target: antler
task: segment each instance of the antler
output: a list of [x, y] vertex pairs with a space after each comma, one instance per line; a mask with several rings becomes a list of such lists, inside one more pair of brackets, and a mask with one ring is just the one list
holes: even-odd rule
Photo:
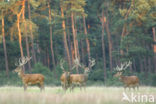
[[64, 71], [65, 71], [64, 66], [63, 68], [64, 60], [62, 58], [60, 61], [60, 68]]
[[114, 69], [117, 71], [122, 71], [126, 69], [128, 68], [126, 67], [128, 67], [133, 63], [130, 61], [128, 62], [126, 62], [122, 64], [122, 62], [120, 67], [118, 66]]
[[89, 58], [89, 68], [93, 67], [95, 64], [95, 59], [93, 58]]
[[26, 57], [28, 56], [19, 58], [19, 62], [18, 60], [19, 63], [15, 63], [16, 66], [22, 66], [26, 64], [29, 60], [31, 60], [32, 57]]
[[74, 67], [73, 65], [72, 70], [76, 67], [78, 66], [83, 68], [84, 70], [85, 66], [82, 64], [80, 64], [80, 62], [78, 58], [77, 57], [74, 61]]

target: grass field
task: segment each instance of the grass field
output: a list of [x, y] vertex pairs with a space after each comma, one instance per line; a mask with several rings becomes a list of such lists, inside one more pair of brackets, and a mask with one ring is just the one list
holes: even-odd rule
[[[132, 102], [124, 101], [122, 101], [123, 93], [124, 92], [130, 97], [132, 93], [140, 97], [137, 97], [137, 100], [138, 101], [133, 103], [136, 104], [156, 104], [156, 88], [152, 87], [140, 87], [139, 91], [132, 91], [134, 90], [129, 91], [128, 88], [125, 92], [124, 89], [121, 87], [87, 87], [85, 92], [83, 89], [82, 91], [78, 88], [75, 89], [74, 92], [67, 91], [66, 93], [63, 91], [61, 87], [45, 87], [45, 91], [44, 92], [40, 92], [39, 88], [35, 87], [28, 87], [28, 91], [24, 92], [22, 87], [18, 87], [4, 86], [5, 87], [0, 87], [0, 104], [132, 104]], [[154, 101], [155, 102], [151, 103], [148, 101], [146, 103], [146, 98], [143, 102], [139, 102], [142, 100], [139, 100], [138, 99], [141, 99], [142, 96], [140, 95], [147, 95], [148, 99], [150, 99], [150, 96], [154, 96]]]

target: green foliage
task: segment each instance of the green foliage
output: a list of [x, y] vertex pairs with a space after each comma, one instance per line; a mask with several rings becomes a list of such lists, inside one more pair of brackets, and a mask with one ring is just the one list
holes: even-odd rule
[[50, 76], [51, 74], [51, 73], [50, 69], [42, 65], [42, 63], [36, 63], [33, 68], [32, 71], [32, 73], [42, 73], [43, 75]]
[[48, 85], [58, 85], [58, 83], [59, 83], [55, 77], [54, 72], [51, 72], [50, 69], [43, 65], [41, 64], [43, 63], [36, 63], [33, 68], [32, 71], [32, 73], [39, 73], [44, 75], [45, 79], [45, 84]]

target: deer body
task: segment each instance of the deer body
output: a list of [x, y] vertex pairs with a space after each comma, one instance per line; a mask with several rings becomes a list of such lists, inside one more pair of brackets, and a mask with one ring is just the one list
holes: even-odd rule
[[126, 87], [130, 87], [129, 88], [133, 87], [134, 90], [136, 86], [138, 89], [139, 85], [139, 80], [137, 76], [125, 76], [121, 75], [119, 79], [120, 81], [124, 83], [125, 87], [126, 90]]
[[19, 60], [20, 64], [14, 71], [15, 72], [17, 72], [19, 76], [22, 80], [24, 86], [24, 90], [26, 90], [28, 85], [38, 85], [39, 86], [41, 91], [44, 89], [44, 76], [41, 74], [25, 74], [22, 68], [23, 65], [27, 63], [26, 62], [29, 60], [25, 58], [24, 57], [23, 61], [20, 62]]
[[61, 76], [60, 78], [62, 87], [65, 91], [68, 87], [69, 85], [70, 76], [70, 72], [64, 72]]
[[70, 80], [71, 92], [77, 84], [78, 85], [80, 86], [80, 90], [82, 86], [83, 86], [85, 90], [86, 84], [86, 83], [88, 79], [89, 68], [85, 68], [84, 71], [85, 69], [84, 74], [71, 74], [70, 76]]
[[87, 75], [81, 74], [71, 74], [70, 77], [70, 83], [76, 83], [80, 84], [81, 83], [85, 83], [88, 77]]
[[65, 71], [64, 67], [63, 66], [63, 62], [64, 64], [63, 60], [60, 61], [60, 65], [62, 70], [63, 70], [63, 73], [60, 78], [62, 87], [65, 91], [70, 87], [70, 90], [74, 90], [72, 89], [76, 86], [74, 85], [78, 85], [80, 86], [80, 90], [83, 85], [85, 89], [85, 85], [88, 78], [88, 74], [90, 70], [91, 67], [95, 65], [95, 61], [93, 58], [92, 60], [90, 59], [89, 67], [85, 67], [85, 66], [80, 64], [78, 59], [77, 57], [74, 61], [74, 67], [73, 65], [72, 70], [76, 67], [80, 66], [81, 67], [84, 69], [84, 73], [82, 74], [70, 74], [70, 73], [69, 71]]
[[139, 88], [139, 78], [136, 76], [126, 76], [122, 75], [123, 71], [130, 65], [132, 64], [129, 60], [128, 64], [127, 62], [123, 64], [121, 64], [121, 67], [116, 66], [118, 67], [115, 68], [117, 72], [118, 71], [114, 76], [115, 77], [119, 77], [119, 80], [124, 83], [124, 88], [126, 89], [128, 86], [130, 90], [130, 88], [136, 89], [135, 88], [135, 87]]

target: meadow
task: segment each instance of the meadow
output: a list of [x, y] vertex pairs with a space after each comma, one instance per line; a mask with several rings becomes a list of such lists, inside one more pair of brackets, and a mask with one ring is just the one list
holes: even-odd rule
[[[28, 89], [25, 93], [22, 87], [6, 86], [2, 86], [4, 87], [0, 87], [0, 104], [132, 104], [132, 102], [125, 101], [122, 101], [123, 93], [124, 92], [129, 96], [127, 97], [131, 97], [132, 92], [133, 93], [137, 100], [137, 102], [133, 102], [135, 104], [155, 104], [156, 102], [156, 88], [154, 87], [140, 87], [139, 91], [128, 90], [128, 88], [125, 92], [124, 89], [121, 87], [108, 87], [100, 86], [102, 87], [97, 86], [87, 87], [86, 90], [81, 90], [78, 88], [74, 88], [76, 89], [72, 92], [69, 91], [69, 90], [66, 92], [63, 91], [61, 87], [45, 87], [45, 91], [41, 92], [40, 92], [39, 88], [35, 87], [28, 87]], [[154, 96], [154, 102], [149, 102], [151, 101], [145, 99], [143, 100], [145, 101], [141, 102], [142, 95], [146, 95], [147, 99], [150, 99], [150, 96]], [[140, 96], [138, 97], [136, 97], [136, 96]]]

